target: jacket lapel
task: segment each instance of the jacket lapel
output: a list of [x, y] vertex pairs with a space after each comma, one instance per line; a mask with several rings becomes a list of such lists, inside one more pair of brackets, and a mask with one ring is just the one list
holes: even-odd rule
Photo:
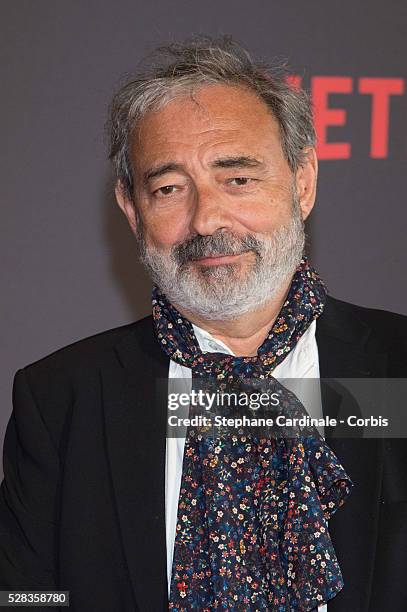
[[[383, 461], [383, 441], [379, 439], [341, 438], [331, 430], [327, 430], [326, 435], [328, 443], [344, 467], [354, 484], [350, 497], [330, 522], [330, 532], [343, 574], [345, 585], [344, 590], [328, 604], [330, 612], [348, 611], [359, 612], [368, 610], [373, 575], [378, 523]], [[321, 379], [346, 378], [386, 377], [387, 354], [379, 352], [373, 344], [369, 328], [356, 317], [354, 309], [336, 300], [328, 299], [324, 313], [317, 322], [317, 340]], [[334, 418], [339, 414], [345, 419], [348, 412], [356, 410], [355, 404], [351, 409], [346, 407], [340, 381], [330, 381], [322, 382], [322, 400], [324, 413]]]
[[134, 331], [125, 337], [116, 348], [117, 360], [101, 372], [108, 456], [123, 546], [138, 609], [142, 612], [167, 609], [166, 546], [165, 523], [165, 461], [166, 439], [166, 403], [169, 360], [160, 349], [155, 339], [151, 326], [151, 318], [137, 323], [138, 333]]

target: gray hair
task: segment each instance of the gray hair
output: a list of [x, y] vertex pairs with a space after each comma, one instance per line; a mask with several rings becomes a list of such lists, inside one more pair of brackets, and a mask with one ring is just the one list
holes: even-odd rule
[[287, 81], [288, 72], [280, 65], [272, 65], [253, 60], [248, 51], [227, 35], [217, 39], [199, 36], [181, 43], [173, 43], [156, 49], [152, 56], [151, 65], [121, 87], [115, 95], [110, 106], [107, 127], [110, 144], [109, 158], [113, 164], [116, 176], [127, 196], [132, 200], [134, 187], [130, 151], [132, 135], [137, 125], [146, 113], [160, 109], [176, 96], [183, 95], [205, 85], [222, 84], [240, 86], [253, 91], [267, 106], [279, 124], [282, 149], [289, 166], [293, 172], [306, 161], [304, 148], [315, 145], [315, 133], [309, 96], [302, 90], [296, 88]]

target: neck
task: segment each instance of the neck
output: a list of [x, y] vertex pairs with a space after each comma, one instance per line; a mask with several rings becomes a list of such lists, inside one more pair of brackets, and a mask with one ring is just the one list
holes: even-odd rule
[[225, 343], [236, 356], [256, 356], [258, 348], [261, 346], [265, 339], [280, 311], [285, 300], [291, 283], [292, 277], [290, 278], [273, 298], [260, 306], [256, 309], [243, 314], [233, 319], [221, 320], [208, 320], [201, 317], [176, 305], [175, 305], [179, 312], [191, 322], [207, 331], [216, 338]]

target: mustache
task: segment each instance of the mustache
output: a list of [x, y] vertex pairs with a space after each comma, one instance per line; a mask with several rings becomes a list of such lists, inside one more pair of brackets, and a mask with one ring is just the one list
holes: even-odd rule
[[209, 236], [196, 235], [184, 241], [173, 248], [172, 252], [175, 259], [181, 267], [192, 261], [210, 256], [238, 255], [250, 251], [254, 251], [259, 258], [261, 256], [262, 248], [262, 243], [254, 236], [250, 234], [243, 237], [237, 236], [231, 233], [219, 232]]

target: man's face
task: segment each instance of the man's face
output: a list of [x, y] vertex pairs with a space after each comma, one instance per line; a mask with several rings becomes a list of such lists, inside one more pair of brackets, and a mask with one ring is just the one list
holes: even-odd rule
[[[157, 283], [173, 302], [188, 309], [194, 306], [204, 315], [217, 314], [223, 303], [225, 316], [232, 316], [258, 302], [259, 295], [253, 297], [253, 292], [272, 291], [295, 266], [301, 255], [303, 244], [302, 221], [311, 210], [315, 194], [316, 162], [311, 151], [310, 160], [295, 177], [292, 173], [282, 151], [278, 124], [264, 103], [251, 92], [239, 87], [216, 85], [197, 90], [193, 95], [176, 98], [159, 111], [148, 113], [141, 122], [133, 138], [132, 155], [134, 178], [134, 204], [125, 198], [118, 187], [117, 192], [119, 205], [123, 208], [133, 230], [142, 241], [142, 256]], [[275, 278], [271, 287], [257, 287], [274, 273]], [[177, 276], [177, 289], [173, 286]]]

